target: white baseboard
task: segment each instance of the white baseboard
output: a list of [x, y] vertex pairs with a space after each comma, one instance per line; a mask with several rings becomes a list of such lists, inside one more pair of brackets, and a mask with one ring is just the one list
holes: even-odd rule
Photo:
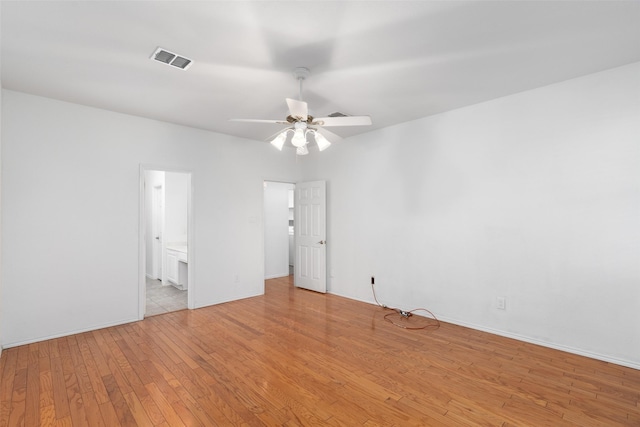
[[462, 321], [444, 316], [437, 315], [438, 319], [445, 322], [454, 324], [472, 329], [481, 331], [521, 341], [578, 355], [618, 365], [640, 370], [640, 363], [617, 358], [572, 347], [533, 338], [527, 336], [486, 327]]
[[[640, 364], [635, 362], [617, 358], [572, 347], [549, 342], [509, 332], [494, 329], [448, 317], [436, 314], [436, 317], [441, 321], [513, 339], [582, 356], [635, 369], [640, 370]], [[9, 343], [0, 346], [0, 357], [3, 348], [10, 348], [33, 343], [91, 331], [105, 328], [139, 321], [138, 318], [131, 319], [85, 328], [24, 341]], [[204, 307], [256, 296], [262, 294], [253, 294], [242, 296], [227, 300], [217, 301], [211, 304], [199, 305], [196, 308]], [[347, 296], [332, 291], [328, 291], [330, 294], [373, 305], [377, 305], [373, 302]]]
[[227, 299], [218, 300], [216, 301], [203, 304], [198, 304], [194, 307], [195, 309], [207, 307], [225, 303], [230, 302], [232, 302], [244, 299], [251, 298], [262, 295], [264, 295], [264, 291], [260, 293], [253, 293], [239, 296]]
[[138, 317], [133, 319], [125, 320], [101, 325], [97, 325], [87, 328], [79, 329], [57, 334], [50, 335], [27, 340], [4, 344], [3, 348], [11, 348], [34, 343], [63, 337], [97, 330], [120, 325], [139, 321]]
[[284, 273], [271, 275], [269, 275], [265, 276], [265, 280], [271, 279], [284, 277], [288, 277], [289, 276], [289, 272]]
[[[522, 335], [486, 327], [436, 314], [436, 317], [443, 322], [449, 323], [509, 338], [524, 342], [558, 350], [618, 365], [640, 370], [640, 363], [617, 358], [607, 355], [595, 353], [572, 347], [541, 340]], [[329, 290], [328, 293], [338, 296], [374, 305], [376, 305], [375, 302], [343, 295]]]

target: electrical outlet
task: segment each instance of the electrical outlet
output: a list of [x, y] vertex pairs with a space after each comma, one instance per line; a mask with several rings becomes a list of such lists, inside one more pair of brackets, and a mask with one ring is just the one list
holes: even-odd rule
[[506, 310], [506, 298], [504, 297], [497, 297], [496, 300], [496, 308], [502, 310]]

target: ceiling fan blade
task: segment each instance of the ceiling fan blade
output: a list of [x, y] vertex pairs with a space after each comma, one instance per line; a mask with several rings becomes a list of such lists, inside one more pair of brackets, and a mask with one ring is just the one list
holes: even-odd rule
[[373, 120], [368, 116], [343, 116], [339, 117], [332, 117], [314, 118], [314, 124], [319, 124], [317, 125], [327, 127], [336, 126], [356, 126], [371, 125]]
[[308, 114], [308, 107], [306, 102], [302, 101], [294, 100], [295, 99], [286, 98], [286, 101], [289, 108], [290, 114], [293, 118], [298, 117], [305, 121], [306, 121]]
[[229, 119], [229, 121], [238, 122], [243, 122], [262, 123], [281, 124], [285, 124], [285, 125], [289, 124], [288, 122], [280, 120], [271, 120], [251, 119]]
[[326, 138], [331, 142], [338, 142], [342, 140], [343, 138], [336, 134], [324, 128], [317, 128], [316, 131], [323, 135]]

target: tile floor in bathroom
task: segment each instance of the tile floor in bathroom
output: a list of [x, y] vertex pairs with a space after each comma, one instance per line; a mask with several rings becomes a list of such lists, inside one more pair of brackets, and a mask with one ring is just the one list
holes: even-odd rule
[[146, 311], [145, 316], [151, 316], [174, 311], [182, 310], [187, 308], [187, 290], [182, 291], [170, 285], [163, 287], [161, 281], [147, 278], [146, 281]]

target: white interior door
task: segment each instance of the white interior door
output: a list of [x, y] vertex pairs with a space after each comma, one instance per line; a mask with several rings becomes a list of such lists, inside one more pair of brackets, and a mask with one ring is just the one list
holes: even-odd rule
[[295, 249], [296, 253], [294, 282], [295, 286], [319, 292], [326, 293], [326, 181], [314, 181], [296, 184], [295, 195]]

